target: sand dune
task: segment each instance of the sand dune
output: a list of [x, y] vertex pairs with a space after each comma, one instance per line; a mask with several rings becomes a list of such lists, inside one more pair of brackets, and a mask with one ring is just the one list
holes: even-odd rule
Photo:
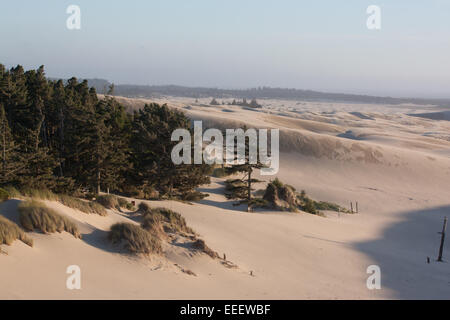
[[[326, 218], [303, 213], [286, 213], [270, 211], [248, 213], [235, 206], [223, 196], [223, 180], [214, 178], [211, 184], [201, 188], [209, 197], [193, 205], [173, 201], [149, 202], [152, 206], [164, 206], [180, 212], [211, 248], [237, 265], [237, 269], [230, 269], [205, 255], [192, 255], [183, 247], [167, 248], [162, 258], [134, 258], [116, 251], [106, 240], [106, 233], [113, 222], [132, 221], [128, 215], [110, 211], [107, 217], [84, 214], [55, 203], [47, 203], [59, 212], [69, 216], [77, 222], [83, 235], [82, 241], [65, 233], [50, 235], [31, 233], [36, 247], [31, 248], [17, 241], [11, 247], [1, 246], [8, 254], [0, 254], [0, 299], [25, 298], [106, 298], [169, 299], [173, 298], [274, 299], [310, 299], [450, 298], [450, 271], [446, 263], [436, 263], [436, 259], [443, 216], [450, 216], [450, 141], [445, 138], [450, 131], [449, 122], [408, 116], [409, 113], [430, 112], [431, 107], [328, 104], [315, 102], [261, 101], [263, 108], [257, 112], [235, 106], [207, 106], [210, 99], [167, 98], [155, 100], [180, 109], [193, 119], [204, 120], [204, 127], [234, 128], [243, 125], [260, 128], [279, 128], [281, 149], [279, 178], [300, 190], [305, 189], [313, 198], [335, 202], [345, 207], [358, 201], [359, 214], [342, 216], [326, 211]], [[66, 266], [77, 263], [82, 269], [82, 290], [66, 290]], [[367, 290], [368, 265], [379, 265], [382, 273], [382, 290]], [[0, 204], [0, 213], [13, 221], [17, 217], [17, 199]], [[120, 98], [131, 109], [140, 107], [149, 100]], [[447, 240], [444, 256], [450, 259], [450, 245]], [[196, 276], [186, 275], [179, 267], [194, 271]], [[426, 263], [426, 257], [431, 257], [431, 264]]]

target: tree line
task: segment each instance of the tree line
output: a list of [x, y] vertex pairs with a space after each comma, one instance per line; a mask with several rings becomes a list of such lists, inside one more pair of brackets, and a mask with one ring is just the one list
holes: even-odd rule
[[198, 195], [193, 189], [199, 185], [210, 181], [206, 173], [211, 169], [205, 165], [174, 165], [170, 159], [171, 150], [175, 143], [170, 140], [172, 131], [178, 128], [191, 129], [190, 121], [183, 113], [172, 110], [165, 105], [147, 104], [143, 109], [130, 113], [110, 95], [98, 100], [96, 89], [88, 86], [87, 80], [79, 81], [74, 77], [66, 81], [46, 79], [43, 65], [36, 70], [25, 71], [21, 65], [8, 69], [0, 63], [0, 186], [12, 186], [18, 188], [44, 188], [60, 193], [74, 193], [85, 191], [96, 193], [108, 191], [145, 198], [154, 197], [177, 197], [185, 199]]

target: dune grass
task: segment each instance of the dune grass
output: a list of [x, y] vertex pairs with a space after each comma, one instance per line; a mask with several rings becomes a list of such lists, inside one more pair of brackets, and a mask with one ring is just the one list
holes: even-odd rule
[[45, 233], [52, 233], [65, 231], [72, 234], [75, 238], [81, 238], [81, 235], [75, 223], [68, 218], [47, 207], [43, 203], [33, 200], [29, 201], [24, 201], [18, 206], [19, 212], [19, 219], [21, 224], [25, 230], [30, 231], [37, 229]]
[[33, 240], [25, 234], [25, 233], [18, 225], [0, 215], [0, 245], [3, 244], [10, 245], [17, 239], [23, 242], [31, 247], [33, 246]]
[[194, 248], [203, 252], [210, 256], [212, 258], [217, 258], [218, 256], [217, 252], [214, 251], [207, 246], [204, 240], [200, 239], [197, 239], [193, 244], [193, 246]]
[[0, 188], [0, 202], [2, 202], [8, 200], [10, 197], [10, 195], [7, 190]]
[[144, 217], [141, 224], [142, 228], [160, 239], [162, 239], [166, 238], [166, 235], [164, 231], [164, 226], [163, 221], [160, 215], [154, 215], [148, 214], [144, 216]]
[[109, 195], [99, 195], [96, 199], [97, 202], [103, 206], [108, 209], [117, 209], [120, 207], [119, 204], [118, 198], [116, 196], [107, 194]]
[[66, 206], [71, 208], [76, 209], [82, 212], [91, 214], [97, 214], [101, 216], [106, 216], [107, 214], [105, 207], [100, 204], [96, 202], [88, 201], [84, 201], [80, 199], [66, 195], [59, 195], [59, 202]]
[[150, 216], [154, 217], [155, 221], [160, 221], [163, 225], [165, 231], [174, 233], [177, 232], [183, 232], [192, 234], [196, 234], [191, 228], [187, 226], [185, 219], [180, 214], [169, 209], [160, 207], [158, 208], [151, 208], [147, 205], [146, 209], [143, 213], [143, 222]]
[[84, 201], [78, 198], [64, 194], [56, 194], [49, 190], [43, 189], [25, 189], [20, 191], [13, 187], [8, 187], [4, 189], [11, 197], [20, 198], [27, 198], [60, 202], [62, 204], [73, 209], [75, 209], [85, 213], [92, 214], [97, 214], [101, 216], [106, 216], [107, 212], [104, 207], [100, 204], [96, 202], [90, 201]]
[[125, 249], [132, 253], [155, 254], [162, 254], [162, 248], [160, 240], [156, 237], [139, 226], [131, 223], [117, 223], [112, 226], [108, 236], [110, 241], [115, 244], [122, 243], [124, 244]]

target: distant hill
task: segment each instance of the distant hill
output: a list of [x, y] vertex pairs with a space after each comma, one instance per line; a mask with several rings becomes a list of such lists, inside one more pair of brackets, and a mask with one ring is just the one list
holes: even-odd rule
[[[450, 99], [399, 98], [337, 93], [329, 93], [316, 91], [287, 88], [281, 88], [263, 87], [247, 89], [228, 89], [197, 87], [189, 87], [173, 85], [141, 85], [115, 84], [114, 94], [127, 97], [143, 97], [148, 98], [166, 96], [202, 98], [208, 97], [219, 98], [252, 99], [281, 99], [294, 100], [327, 101], [357, 103], [384, 104], [406, 104], [433, 105], [450, 108]], [[105, 93], [111, 84], [108, 80], [102, 79], [87, 79], [90, 86], [95, 87], [98, 93]]]

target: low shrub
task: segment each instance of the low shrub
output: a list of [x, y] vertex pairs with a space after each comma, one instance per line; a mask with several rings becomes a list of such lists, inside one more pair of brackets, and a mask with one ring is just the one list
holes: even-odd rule
[[0, 215], [0, 245], [2, 244], [11, 245], [14, 241], [18, 239], [31, 247], [33, 246], [33, 240], [26, 235], [25, 233], [18, 225]]
[[128, 223], [117, 223], [112, 226], [108, 236], [110, 241], [114, 244], [123, 244], [125, 249], [132, 253], [136, 253], [151, 254], [151, 253], [158, 254], [162, 254], [162, 247], [159, 239], [148, 232], [139, 226], [134, 224]]
[[81, 238], [81, 235], [75, 223], [68, 218], [47, 207], [42, 203], [33, 200], [31, 201], [25, 201], [20, 204], [18, 208], [19, 210], [19, 220], [24, 229], [28, 231], [33, 231], [36, 229], [40, 230], [44, 233], [50, 233], [66, 231], [70, 233], [77, 238]]

